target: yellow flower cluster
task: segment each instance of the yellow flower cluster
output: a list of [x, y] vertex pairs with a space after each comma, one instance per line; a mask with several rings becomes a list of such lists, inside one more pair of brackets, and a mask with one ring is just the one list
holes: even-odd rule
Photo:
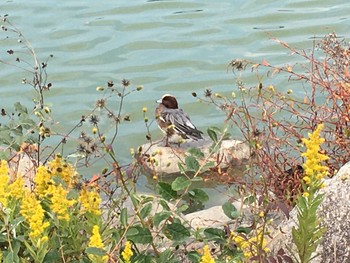
[[46, 228], [49, 226], [49, 222], [44, 222], [44, 211], [41, 205], [39, 200], [37, 200], [34, 194], [29, 192], [30, 191], [26, 191], [20, 208], [20, 212], [27, 222], [28, 222], [30, 229], [29, 237], [36, 238], [41, 236]]
[[39, 166], [37, 170], [37, 171], [36, 175], [34, 179], [35, 187], [35, 192], [41, 197], [45, 196], [47, 192], [49, 182], [51, 181], [51, 174], [47, 169], [47, 168], [43, 166]]
[[[43, 166], [39, 166], [34, 180], [33, 191], [29, 190], [25, 185], [25, 179], [19, 175], [10, 175], [7, 163], [6, 161], [0, 161], [0, 207], [6, 207], [11, 211], [15, 211], [19, 210], [19, 216], [23, 216], [23, 220], [24, 227], [19, 228], [24, 231], [21, 233], [32, 245], [40, 250], [44, 242], [47, 242], [49, 236], [54, 235], [50, 227], [51, 217], [54, 216], [59, 220], [69, 221], [71, 214], [70, 210], [79, 209], [84, 213], [90, 213], [97, 217], [101, 216], [101, 211], [99, 207], [102, 200], [98, 192], [91, 187], [84, 186], [80, 191], [79, 196], [72, 199], [68, 199], [70, 193], [77, 180], [76, 172], [71, 166], [64, 162], [61, 157], [56, 156], [54, 160], [48, 163], [48, 167]], [[104, 245], [100, 235], [98, 226], [94, 226], [88, 245], [90, 247], [95, 247], [103, 249]], [[104, 263], [108, 261], [108, 254], [102, 256], [92, 255], [88, 256], [93, 262], [100, 263]], [[52, 226], [58, 221], [53, 220]], [[79, 190], [75, 188], [74, 193]], [[74, 205], [78, 203], [79, 201], [81, 205]], [[48, 219], [45, 218], [49, 215]]]
[[3, 160], [2, 160], [0, 164], [0, 203], [4, 206], [6, 207], [7, 206], [8, 186], [9, 178], [8, 173], [7, 162]]
[[201, 258], [200, 263], [215, 263], [215, 261], [210, 252], [208, 244], [207, 246], [206, 244], [203, 248], [203, 254]]
[[[88, 246], [90, 247], [94, 247], [103, 249], [104, 247], [101, 236], [99, 231], [99, 227], [96, 225], [94, 225], [92, 230], [92, 234], [90, 238]], [[89, 253], [89, 257], [92, 261], [93, 262], [97, 263], [102, 262], [107, 262], [108, 258], [108, 256], [98, 256], [90, 254]]]
[[58, 176], [65, 182], [67, 186], [69, 186], [75, 182], [75, 176], [74, 178], [75, 173], [74, 169], [68, 164], [64, 161], [63, 161], [61, 156], [57, 155], [56, 154], [55, 159], [48, 163], [48, 165], [53, 176]]
[[76, 201], [74, 200], [68, 200], [67, 197], [68, 191], [61, 186], [63, 185], [57, 185], [51, 184], [48, 189], [47, 193], [50, 198], [51, 203], [50, 207], [53, 212], [56, 213], [58, 219], [61, 220], [69, 221], [69, 215], [68, 211], [70, 207], [76, 203]]
[[55, 159], [48, 163], [48, 169], [42, 165], [38, 167], [36, 175], [34, 179], [35, 185], [35, 192], [41, 197], [42, 197], [48, 194], [48, 187], [52, 184], [52, 180], [53, 176], [57, 176], [61, 178], [68, 188], [76, 181], [75, 176], [75, 172], [73, 168], [62, 160], [61, 156], [56, 156]]
[[21, 199], [23, 197], [24, 193], [24, 182], [23, 177], [19, 176], [18, 176], [14, 182], [8, 186], [8, 192], [9, 196], [13, 197], [17, 199]]
[[242, 251], [244, 256], [246, 259], [250, 259], [251, 257], [258, 256], [259, 253], [264, 252], [269, 252], [269, 250], [267, 247], [267, 241], [264, 237], [263, 232], [262, 230], [257, 230], [257, 234], [248, 239], [249, 238], [247, 238], [241, 234], [233, 234], [233, 240], [236, 244], [238, 248]]
[[23, 197], [24, 193], [24, 182], [23, 177], [19, 176], [15, 179], [15, 181], [10, 184], [9, 185], [10, 179], [8, 172], [7, 162], [3, 160], [2, 160], [0, 164], [0, 202], [3, 206], [7, 206], [8, 204], [9, 198], [21, 199]]
[[100, 196], [95, 190], [89, 191], [85, 188], [83, 188], [80, 193], [79, 199], [78, 199], [82, 206], [82, 212], [86, 212], [91, 213], [97, 215], [101, 215], [101, 211], [99, 207], [101, 202], [102, 201]]
[[[324, 142], [324, 138], [320, 138], [320, 133], [323, 127], [323, 124], [319, 124], [314, 132], [308, 135], [310, 139], [303, 138], [302, 140], [306, 147], [306, 151], [301, 155], [306, 158], [306, 160], [303, 165], [304, 170], [306, 175], [303, 178], [305, 184], [309, 186], [312, 185], [313, 187], [320, 188], [322, 187], [321, 179], [327, 175], [328, 171], [328, 167], [322, 164], [322, 162], [327, 160], [330, 158], [324, 154], [320, 153], [320, 145]], [[304, 196], [308, 196], [307, 192]]]
[[[49, 170], [43, 166], [38, 167], [36, 175], [34, 179], [35, 185], [35, 193], [41, 198], [48, 197], [51, 202], [50, 207], [53, 212], [56, 213], [58, 219], [68, 221], [69, 217], [68, 209], [77, 201], [73, 200], [68, 200], [67, 197], [69, 186], [74, 180], [74, 171], [71, 166], [65, 163], [60, 156], [56, 156], [55, 159], [48, 163]], [[60, 177], [67, 187], [64, 187], [60, 184], [56, 185], [53, 180], [52, 180], [54, 175]]]
[[131, 242], [129, 241], [127, 241], [125, 245], [125, 247], [121, 254], [123, 258], [125, 263], [131, 263], [131, 261], [130, 260], [133, 254], [133, 252], [131, 248]]
[[0, 175], [8, 175], [8, 171], [7, 162], [5, 160], [1, 160], [0, 165]]

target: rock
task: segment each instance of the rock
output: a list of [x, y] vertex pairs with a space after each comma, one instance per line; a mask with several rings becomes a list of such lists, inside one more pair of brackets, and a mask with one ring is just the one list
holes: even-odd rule
[[[350, 262], [350, 201], [349, 197], [350, 189], [350, 163], [346, 163], [333, 178], [325, 180], [326, 187], [320, 192], [325, 194], [324, 199], [319, 208], [318, 213], [319, 218], [323, 219], [323, 224], [327, 229], [325, 234], [315, 253], [316, 257], [311, 261], [313, 263]], [[296, 213], [297, 215], [296, 209], [293, 208], [290, 219], [280, 224], [279, 229], [273, 236], [273, 238], [269, 246], [272, 252], [275, 253], [281, 248], [288, 252], [291, 248], [293, 254], [297, 254], [296, 249], [292, 244], [291, 230], [295, 225]]]
[[[199, 228], [207, 228], [211, 227], [216, 228], [222, 228], [230, 222], [234, 221], [225, 215], [224, 210], [223, 212], [222, 206], [214, 206], [207, 209], [191, 213], [184, 216], [185, 220], [188, 221], [191, 226], [196, 229]], [[233, 203], [233, 204], [240, 213], [243, 214], [245, 218], [250, 218], [251, 214], [250, 209], [241, 203], [242, 202], [237, 201]]]
[[32, 159], [26, 154], [22, 152], [21, 153], [17, 153], [11, 157], [10, 161], [8, 162], [9, 172], [11, 179], [9, 180], [13, 181], [17, 176], [18, 175], [22, 176], [24, 179], [24, 183], [26, 187], [31, 188], [33, 184], [34, 176], [35, 178], [36, 168], [35, 161]]
[[226, 140], [222, 141], [220, 149], [210, 156], [210, 148], [213, 143], [210, 139], [204, 138], [206, 139], [195, 141], [188, 141], [178, 146], [174, 144], [170, 147], [164, 147], [164, 143], [162, 141], [157, 143], [142, 145], [143, 153], [147, 156], [154, 158], [154, 162], [150, 162], [148, 157], [144, 162], [146, 170], [156, 172], [157, 175], [172, 175], [180, 172], [178, 165], [178, 163], [185, 163], [185, 159], [188, 154], [188, 150], [191, 148], [198, 148], [204, 153], [204, 157], [199, 160], [201, 166], [205, 162], [214, 161], [217, 166], [221, 169], [225, 169], [242, 164], [250, 158], [250, 148], [246, 143], [236, 140]]
[[223, 211], [221, 206], [215, 206], [210, 208], [196, 212], [191, 213], [186, 215], [185, 218], [193, 228], [197, 229], [198, 228], [217, 227], [221, 227], [227, 224], [231, 219], [226, 216]]

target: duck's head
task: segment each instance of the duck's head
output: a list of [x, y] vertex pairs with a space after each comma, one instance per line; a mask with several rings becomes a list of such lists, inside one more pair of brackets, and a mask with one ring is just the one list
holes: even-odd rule
[[159, 103], [165, 106], [166, 108], [171, 109], [178, 109], [178, 103], [176, 99], [173, 95], [168, 94], [164, 94], [161, 99], [157, 100], [157, 103]]

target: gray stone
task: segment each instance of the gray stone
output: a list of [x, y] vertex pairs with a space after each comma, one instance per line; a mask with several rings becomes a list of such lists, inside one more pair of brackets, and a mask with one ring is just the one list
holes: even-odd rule
[[[222, 228], [224, 226], [237, 221], [233, 220], [226, 216], [221, 206], [214, 206], [207, 209], [191, 213], [184, 216], [184, 218], [190, 225], [192, 227], [196, 229], [199, 228], [206, 228], [211, 227], [218, 228]], [[233, 202], [233, 204], [240, 213], [242, 217], [246, 218], [250, 218], [251, 214], [249, 208], [243, 205], [240, 201]]]
[[154, 162], [149, 162], [148, 156], [144, 161], [146, 170], [153, 171], [158, 175], [164, 176], [176, 174], [180, 172], [179, 170], [178, 163], [184, 163], [186, 157], [190, 148], [198, 148], [204, 153], [204, 157], [199, 160], [201, 166], [204, 162], [214, 161], [216, 165], [220, 167], [220, 169], [226, 169], [230, 167], [240, 165], [250, 158], [250, 150], [248, 145], [243, 142], [236, 140], [226, 140], [222, 141], [221, 146], [215, 153], [211, 154], [210, 149], [213, 143], [210, 139], [204, 138], [206, 139], [195, 141], [186, 141], [185, 143], [178, 145], [174, 144], [170, 147], [165, 147], [163, 142], [161, 141], [157, 143], [142, 145], [143, 153], [154, 158]]
[[[350, 178], [350, 163], [346, 163], [333, 178], [325, 180], [326, 187], [320, 192], [325, 194], [324, 199], [319, 208], [318, 213], [319, 218], [323, 220], [323, 224], [327, 229], [327, 230], [315, 254], [316, 257], [311, 261], [313, 263], [350, 262]], [[288, 220], [281, 223], [276, 233], [274, 234], [269, 246], [272, 252], [277, 252], [281, 247], [286, 251], [291, 250], [294, 255], [297, 255], [295, 246], [292, 244], [291, 229], [296, 225], [295, 221], [297, 212], [294, 208], [291, 213], [291, 218]]]

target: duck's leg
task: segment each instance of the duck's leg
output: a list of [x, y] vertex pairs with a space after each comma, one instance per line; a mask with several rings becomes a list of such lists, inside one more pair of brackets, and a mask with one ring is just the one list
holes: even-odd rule
[[169, 147], [169, 138], [168, 133], [165, 137], [165, 147]]

